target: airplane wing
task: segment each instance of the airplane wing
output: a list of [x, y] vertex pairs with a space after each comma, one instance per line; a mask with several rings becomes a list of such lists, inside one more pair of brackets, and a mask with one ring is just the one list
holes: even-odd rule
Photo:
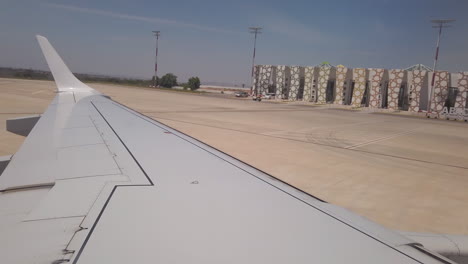
[[0, 259], [1, 263], [174, 263], [421, 263], [452, 263], [448, 259], [427, 250], [420, 244], [339, 207], [326, 203], [218, 150], [112, 100], [79, 81], [70, 71], [45, 37], [37, 36], [38, 40], [57, 85], [57, 96], [31, 130], [24, 143], [0, 176]]

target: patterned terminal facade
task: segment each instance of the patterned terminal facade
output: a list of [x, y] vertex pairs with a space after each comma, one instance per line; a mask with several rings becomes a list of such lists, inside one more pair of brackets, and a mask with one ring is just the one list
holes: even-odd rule
[[354, 86], [352, 96], [351, 105], [355, 107], [360, 107], [364, 96], [365, 95], [366, 85], [366, 69], [360, 68], [354, 68], [353, 71]]
[[321, 65], [319, 68], [318, 86], [317, 103], [326, 103], [326, 92], [330, 74], [331, 66], [327, 65]]
[[467, 105], [466, 107], [466, 103], [468, 100], [468, 72], [459, 72], [458, 75], [458, 82], [457, 80], [458, 87], [458, 91], [455, 102], [455, 108], [463, 108], [468, 107]]
[[334, 103], [342, 105], [345, 104], [346, 92], [347, 89], [346, 84], [347, 86], [346, 78], [348, 70], [349, 69], [342, 65], [338, 65], [336, 68], [336, 93]]
[[298, 95], [300, 88], [300, 67], [296, 66], [291, 66], [290, 69], [290, 86], [288, 98], [291, 101], [296, 101], [298, 97]]
[[400, 69], [391, 69], [389, 73], [389, 83], [387, 101], [388, 99], [388, 107], [386, 108], [393, 110], [398, 110], [400, 89], [403, 81], [404, 75], [404, 71]]
[[369, 69], [369, 73], [370, 89], [369, 107], [374, 108], [380, 108], [382, 105], [382, 91], [384, 83], [384, 75], [385, 69], [381, 69], [379, 68], [377, 69]]
[[303, 101], [310, 102], [312, 99], [313, 77], [314, 79], [314, 67], [304, 67], [305, 76], [304, 80], [304, 84]]
[[435, 80], [433, 96], [431, 103], [431, 111], [434, 112], [440, 112], [443, 110], [448, 93], [449, 77], [449, 73], [445, 71], [437, 71], [435, 74]]
[[426, 79], [427, 71], [421, 70], [416, 70], [412, 71], [412, 83], [410, 93], [410, 111], [414, 112], [418, 112], [420, 110], [419, 101], [420, 103], [421, 92], [423, 88], [424, 82]]
[[273, 66], [269, 65], [262, 65], [260, 68], [260, 76], [259, 80], [260, 82], [258, 86], [259, 87], [259, 91], [258, 94], [264, 96], [268, 93], [268, 91], [271, 81], [272, 76], [272, 72]]
[[[406, 69], [360, 68], [348, 68], [342, 65], [334, 66], [324, 63], [320, 65], [314, 66], [256, 65], [254, 71], [252, 93], [258, 95], [273, 95], [276, 100], [300, 101], [324, 104], [348, 105], [352, 107], [364, 107], [415, 112], [427, 111], [429, 109], [431, 113], [441, 114], [447, 107], [463, 109], [468, 109], [468, 72], [450, 73], [446, 71], [438, 71], [434, 72], [429, 68], [423, 65], [416, 65]], [[434, 74], [434, 87], [431, 86], [431, 81]]]
[[282, 93], [286, 88], [286, 66], [282, 65], [276, 67], [276, 84], [275, 97], [279, 99], [282, 99]]

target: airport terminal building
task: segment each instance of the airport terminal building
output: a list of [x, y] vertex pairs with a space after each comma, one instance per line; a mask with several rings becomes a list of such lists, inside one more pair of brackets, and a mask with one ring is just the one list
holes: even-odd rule
[[468, 109], [468, 72], [451, 73], [446, 71], [435, 71], [433, 90], [431, 86], [433, 75], [432, 69], [420, 64], [404, 69], [362, 68], [348, 68], [342, 65], [333, 66], [328, 63], [323, 63], [317, 66], [255, 65], [252, 94], [265, 96], [269, 94], [277, 100], [300, 101], [310, 102], [318, 104], [327, 104], [348, 105], [354, 107], [364, 107], [419, 112], [428, 110], [428, 106], [431, 90], [433, 91], [430, 107], [430, 112], [439, 113], [446, 107], [457, 109]]

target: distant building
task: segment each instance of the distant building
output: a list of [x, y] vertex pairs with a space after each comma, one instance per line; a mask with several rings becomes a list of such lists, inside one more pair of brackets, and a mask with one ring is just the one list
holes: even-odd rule
[[421, 64], [414, 65], [405, 69], [359, 68], [350, 69], [342, 65], [334, 66], [325, 62], [316, 66], [290, 66], [256, 65], [254, 70], [253, 93], [262, 95], [273, 94], [277, 100], [302, 101], [320, 104], [330, 104], [349, 105], [357, 107], [383, 108], [393, 110], [401, 110], [415, 112], [426, 111], [429, 103], [430, 91], [434, 90], [430, 106], [430, 112], [439, 113], [443, 111], [444, 107], [468, 108], [468, 72], [450, 73], [446, 71], [436, 71], [434, 87], [430, 86], [433, 74], [432, 69]]

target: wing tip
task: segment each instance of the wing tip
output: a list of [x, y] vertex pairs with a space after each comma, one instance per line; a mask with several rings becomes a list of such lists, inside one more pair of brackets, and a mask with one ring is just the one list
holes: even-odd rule
[[35, 36], [37, 40], [39, 43], [47, 41], [48, 42], [49, 42], [47, 38], [41, 35], [38, 34]]
[[77, 79], [69, 69], [63, 61], [57, 52], [51, 44], [46, 37], [38, 34], [36, 38], [54, 78], [59, 92], [64, 91], [84, 91], [97, 93], [97, 91], [91, 88]]

